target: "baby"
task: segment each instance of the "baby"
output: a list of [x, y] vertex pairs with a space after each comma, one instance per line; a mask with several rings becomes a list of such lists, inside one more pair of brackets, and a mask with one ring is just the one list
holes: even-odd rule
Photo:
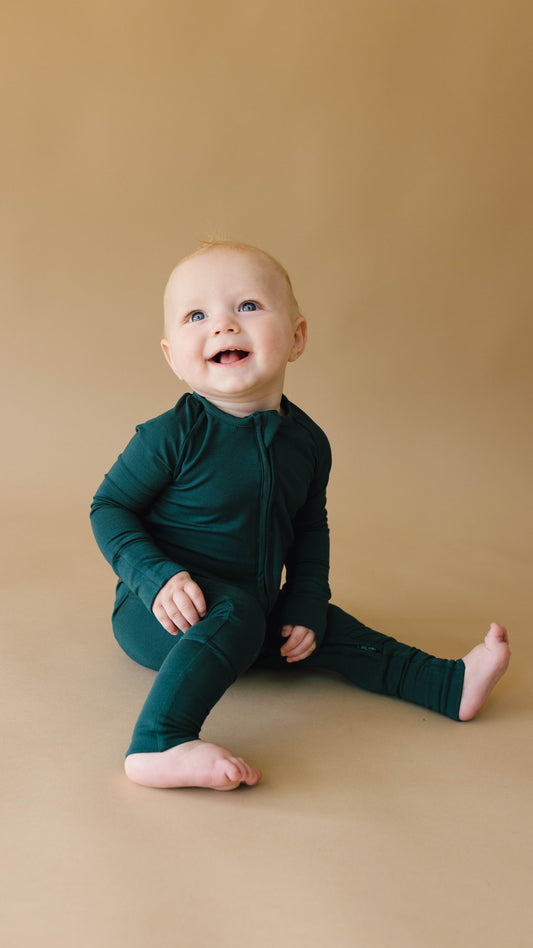
[[438, 659], [370, 629], [328, 601], [329, 537], [326, 512], [326, 490], [331, 461], [328, 440], [320, 428], [282, 394], [286, 367], [303, 353], [308, 331], [284, 267], [267, 253], [243, 244], [215, 241], [204, 244], [175, 267], [166, 286], [164, 356], [175, 374], [192, 389], [171, 410], [143, 424], [113, 466], [95, 495], [90, 514], [97, 543], [119, 577], [113, 616], [114, 635], [130, 658], [158, 672], [136, 725], [124, 767], [130, 780], [151, 787], [207, 787], [223, 791], [258, 783], [262, 772], [221, 746], [199, 739], [205, 717], [237, 677], [249, 668], [319, 667], [337, 671], [362, 688], [408, 700], [463, 722], [474, 717], [507, 667], [510, 653], [506, 629], [494, 622], [484, 640], [458, 661]]

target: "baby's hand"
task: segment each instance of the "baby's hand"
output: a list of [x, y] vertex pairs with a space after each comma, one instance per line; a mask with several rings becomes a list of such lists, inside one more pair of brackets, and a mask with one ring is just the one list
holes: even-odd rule
[[201, 589], [192, 579], [189, 573], [185, 571], [180, 571], [170, 578], [157, 595], [152, 606], [152, 612], [169, 634], [175, 635], [180, 631], [185, 632], [203, 618], [206, 612], [206, 603]]
[[287, 640], [283, 645], [280, 651], [282, 656], [286, 658], [288, 663], [300, 661], [308, 657], [316, 648], [315, 632], [305, 627], [296, 625], [284, 625], [281, 633]]

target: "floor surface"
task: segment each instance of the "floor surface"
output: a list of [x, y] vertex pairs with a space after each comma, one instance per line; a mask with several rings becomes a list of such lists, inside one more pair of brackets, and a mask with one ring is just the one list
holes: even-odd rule
[[[459, 945], [524, 947], [532, 945], [533, 840], [531, 810], [532, 763], [531, 638], [518, 620], [511, 670], [476, 721], [462, 726], [425, 710], [362, 692], [329, 674], [251, 672], [231, 689], [209, 717], [204, 735], [226, 744], [264, 770], [262, 784], [226, 794], [200, 790], [158, 791], [131, 785], [122, 773], [122, 759], [136, 715], [154, 674], [133, 664], [114, 643], [108, 626], [113, 577], [93, 544], [83, 510], [52, 530], [44, 515], [32, 522], [32, 544], [12, 526], [3, 600], [6, 605], [2, 706], [4, 776], [2, 780], [2, 944], [8, 948], [43, 945], [109, 948], [159, 946], [255, 948], [304, 946], [446, 948]], [[446, 654], [460, 650], [464, 630], [443, 635], [443, 619], [429, 642]], [[347, 588], [349, 574], [338, 572], [340, 590]]]

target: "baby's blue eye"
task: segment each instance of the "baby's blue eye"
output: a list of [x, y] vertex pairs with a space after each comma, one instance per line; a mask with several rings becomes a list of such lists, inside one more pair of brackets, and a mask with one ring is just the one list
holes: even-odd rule
[[206, 318], [206, 314], [202, 311], [195, 311], [191, 313], [189, 317], [189, 321], [192, 322], [200, 321]]
[[247, 312], [254, 311], [257, 309], [257, 305], [255, 302], [251, 301], [246, 301], [240, 307], [242, 311]]

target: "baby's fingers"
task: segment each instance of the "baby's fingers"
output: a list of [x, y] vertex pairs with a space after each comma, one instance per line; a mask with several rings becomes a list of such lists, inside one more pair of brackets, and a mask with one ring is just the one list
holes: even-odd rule
[[191, 579], [184, 584], [184, 591], [188, 596], [195, 610], [198, 617], [197, 621], [205, 616], [206, 610], [206, 604], [204, 596], [201, 589], [195, 581]]
[[282, 648], [282, 654], [286, 654], [300, 645], [309, 630], [302, 626], [284, 626], [282, 629], [282, 636], [287, 639]]
[[180, 631], [185, 632], [205, 615], [206, 606], [202, 591], [186, 571], [180, 571], [172, 577], [162, 588], [156, 597], [152, 606], [153, 613], [165, 630], [171, 634], [175, 635]]
[[[163, 605], [154, 603], [152, 610], [155, 617], [167, 632], [173, 635], [177, 635], [180, 630], [180, 625], [172, 619]], [[184, 621], [181, 616], [181, 621]]]
[[281, 655], [285, 657], [288, 662], [299, 661], [309, 656], [314, 650], [316, 646], [315, 635], [313, 631], [302, 626], [284, 626], [282, 630], [282, 635], [287, 638], [281, 649]]
[[296, 648], [289, 653], [286, 657], [287, 662], [289, 663], [301, 661], [308, 657], [312, 654], [316, 647], [314, 636], [311, 638], [307, 638]]
[[174, 624], [183, 632], [185, 632], [199, 621], [201, 617], [194, 603], [185, 589], [175, 591], [170, 601], [166, 607], [167, 614]]

